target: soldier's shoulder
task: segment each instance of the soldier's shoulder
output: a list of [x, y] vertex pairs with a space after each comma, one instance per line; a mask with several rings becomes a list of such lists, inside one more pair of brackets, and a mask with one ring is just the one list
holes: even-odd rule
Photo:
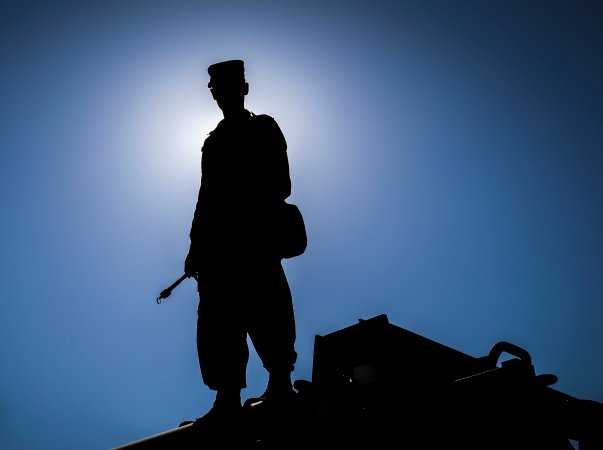
[[223, 119], [221, 120], [220, 120], [214, 129], [210, 131], [207, 135], [207, 137], [217, 134], [224, 128], [224, 119]]
[[274, 132], [280, 132], [280, 128], [277, 122], [273, 116], [266, 114], [253, 114], [253, 120], [256, 125], [263, 128], [267, 130], [271, 130]]
[[258, 122], [269, 123], [276, 123], [276, 121], [273, 116], [267, 115], [269, 114], [253, 114], [253, 119]]
[[207, 133], [204, 137], [204, 141], [201, 150], [203, 152], [212, 146], [216, 141], [220, 139], [220, 122], [213, 130]]

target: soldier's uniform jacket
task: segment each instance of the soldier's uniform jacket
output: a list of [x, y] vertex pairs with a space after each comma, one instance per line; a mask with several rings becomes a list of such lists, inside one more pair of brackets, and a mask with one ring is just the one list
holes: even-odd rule
[[198, 261], [201, 269], [212, 263], [240, 257], [257, 259], [276, 258], [270, 237], [273, 233], [274, 218], [277, 207], [291, 194], [291, 186], [286, 141], [276, 121], [268, 115], [255, 115], [246, 110], [237, 117], [222, 120], [206, 139], [202, 149], [202, 175], [199, 195], [190, 233], [191, 243], [190, 251]]

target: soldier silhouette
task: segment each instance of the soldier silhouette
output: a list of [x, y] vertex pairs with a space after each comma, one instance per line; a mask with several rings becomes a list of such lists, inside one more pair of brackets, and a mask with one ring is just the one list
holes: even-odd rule
[[276, 403], [289, 400], [295, 394], [290, 380], [296, 359], [295, 344], [295, 324], [291, 293], [281, 262], [282, 257], [273, 241], [276, 215], [279, 207], [292, 192], [285, 138], [275, 120], [268, 115], [256, 115], [245, 109], [244, 101], [249, 89], [244, 73], [244, 61], [230, 60], [211, 65], [208, 69], [210, 80], [208, 86], [224, 117], [206, 139], [202, 149], [201, 184], [190, 233], [190, 248], [185, 263], [185, 274], [197, 277], [199, 298], [197, 332], [198, 357], [203, 381], [211, 389], [216, 391], [216, 397], [208, 416], [231, 417], [241, 412], [241, 389], [246, 387], [246, 370], [249, 354], [247, 339], [248, 335], [269, 375], [268, 385], [261, 399]]

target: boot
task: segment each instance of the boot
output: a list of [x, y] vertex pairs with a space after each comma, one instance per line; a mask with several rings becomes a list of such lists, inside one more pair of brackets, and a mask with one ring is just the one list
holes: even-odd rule
[[291, 381], [290, 372], [270, 373], [267, 387], [263, 394], [258, 397], [248, 399], [245, 403], [245, 407], [251, 407], [259, 405], [260, 403], [268, 405], [269, 404], [279, 407], [284, 406], [289, 406], [294, 401], [296, 393], [293, 388]]
[[240, 393], [240, 389], [224, 389], [217, 391], [215, 400], [211, 409], [206, 414], [194, 421], [199, 424], [212, 422], [214, 424], [217, 422], [224, 425], [236, 425], [241, 419], [242, 409]]
[[287, 373], [276, 373], [270, 375], [266, 391], [262, 395], [263, 398], [274, 401], [287, 401], [292, 399], [295, 395], [291, 380], [290, 373], [286, 372]]

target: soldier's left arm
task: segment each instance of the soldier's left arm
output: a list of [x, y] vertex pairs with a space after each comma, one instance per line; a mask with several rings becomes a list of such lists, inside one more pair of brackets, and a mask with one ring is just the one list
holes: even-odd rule
[[274, 201], [283, 201], [291, 195], [291, 187], [290, 170], [287, 151], [287, 144], [284, 136], [277, 122], [271, 116], [266, 116], [267, 136], [267, 144], [269, 156], [268, 161], [269, 166], [267, 173], [270, 195], [274, 195]]

